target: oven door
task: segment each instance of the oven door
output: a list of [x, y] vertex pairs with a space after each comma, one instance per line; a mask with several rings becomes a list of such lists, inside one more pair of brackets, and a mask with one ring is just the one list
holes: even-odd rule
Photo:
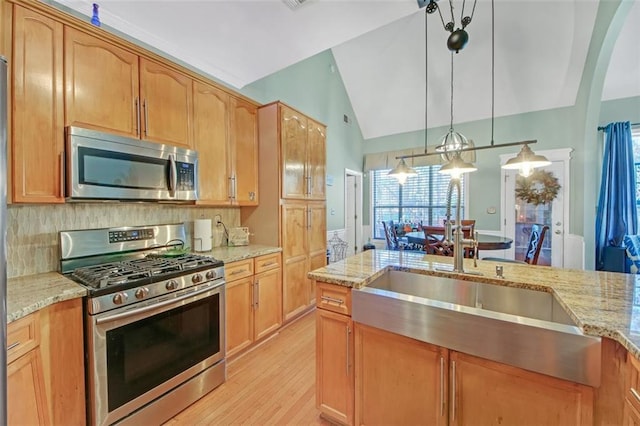
[[89, 317], [87, 322], [89, 407], [91, 423], [99, 425], [112, 423], [126, 416], [222, 360], [225, 346], [224, 281], [212, 288], [210, 283], [174, 293], [153, 304], [139, 304]]

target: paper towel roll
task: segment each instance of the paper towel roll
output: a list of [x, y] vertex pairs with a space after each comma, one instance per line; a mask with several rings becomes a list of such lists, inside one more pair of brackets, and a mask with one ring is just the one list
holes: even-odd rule
[[211, 219], [198, 219], [194, 221], [194, 250], [202, 252], [210, 251], [212, 247], [212, 223]]

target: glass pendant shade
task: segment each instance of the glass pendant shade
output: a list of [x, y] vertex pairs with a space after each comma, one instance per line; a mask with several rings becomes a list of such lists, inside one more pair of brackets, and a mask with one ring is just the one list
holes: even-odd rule
[[451, 176], [452, 179], [459, 179], [462, 174], [476, 171], [478, 169], [471, 163], [469, 163], [462, 160], [459, 153], [456, 153], [453, 157], [451, 161], [444, 165], [440, 168], [439, 173], [452, 175]]
[[525, 177], [529, 176], [534, 168], [542, 167], [550, 165], [552, 163], [547, 158], [541, 155], [537, 155], [526, 145], [524, 145], [516, 157], [509, 159], [502, 167], [503, 169], [512, 170], [519, 170], [519, 174]]
[[412, 168], [408, 166], [403, 157], [397, 166], [386, 175], [396, 178], [402, 186], [406, 181], [409, 176], [416, 176], [418, 173]]
[[465, 149], [470, 147], [468, 140], [465, 136], [460, 133], [455, 131], [451, 128], [448, 133], [443, 136], [439, 145], [434, 149], [442, 154], [441, 156], [444, 160], [449, 161], [453, 159], [456, 152], [462, 149]]

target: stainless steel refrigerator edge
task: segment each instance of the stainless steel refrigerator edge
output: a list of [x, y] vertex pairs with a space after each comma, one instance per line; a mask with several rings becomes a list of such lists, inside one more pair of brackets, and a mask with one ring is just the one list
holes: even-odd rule
[[0, 368], [2, 379], [0, 386], [0, 424], [7, 424], [7, 363], [6, 350], [7, 322], [6, 289], [7, 276], [6, 265], [6, 220], [7, 162], [7, 63], [5, 58], [0, 55], [0, 301], [0, 319], [1, 329]]

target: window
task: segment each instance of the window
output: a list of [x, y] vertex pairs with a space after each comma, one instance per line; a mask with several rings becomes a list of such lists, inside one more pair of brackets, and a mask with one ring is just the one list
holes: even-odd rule
[[[389, 170], [372, 170], [371, 175], [372, 199], [373, 237], [377, 239], [384, 239], [384, 232], [382, 222], [392, 220], [397, 223], [432, 225], [441, 225], [446, 217], [447, 191], [450, 179], [448, 175], [438, 173], [440, 166], [419, 166], [413, 168], [418, 172], [418, 176], [410, 177], [404, 185], [400, 185], [395, 178], [387, 176]], [[465, 182], [464, 174], [461, 180], [461, 214], [464, 218], [464, 199]], [[457, 195], [454, 191], [451, 208], [455, 208]], [[451, 214], [455, 216], [455, 210]]]

